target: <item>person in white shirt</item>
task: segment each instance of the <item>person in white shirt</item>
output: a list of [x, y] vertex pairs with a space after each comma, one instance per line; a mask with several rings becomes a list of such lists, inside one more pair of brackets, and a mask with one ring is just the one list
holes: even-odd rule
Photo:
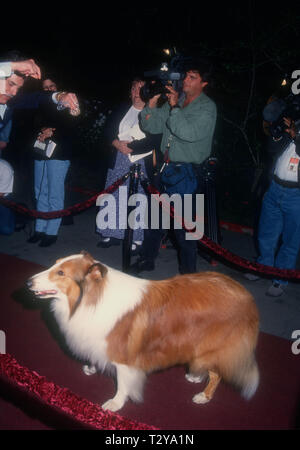
[[[0, 158], [0, 198], [8, 196], [13, 191], [14, 173], [13, 169], [10, 164], [6, 161]], [[15, 215], [13, 211], [9, 208], [5, 206], [0, 203], [0, 234], [8, 235], [13, 233], [15, 228]]]
[[[130, 92], [130, 103], [122, 103], [111, 115], [105, 129], [105, 136], [110, 153], [110, 160], [106, 179], [105, 188], [109, 187], [117, 180], [129, 172], [131, 166], [137, 161], [141, 168], [141, 172], [151, 179], [151, 173], [153, 170], [153, 152], [155, 148], [159, 148], [160, 140], [157, 136], [143, 133], [139, 126], [139, 115], [145, 105], [140, 95], [140, 90], [145, 82], [139, 78], [132, 80]], [[106, 248], [116, 245], [120, 245], [125, 237], [125, 228], [118, 225], [121, 221], [120, 218], [124, 218], [127, 222], [127, 197], [125, 202], [119, 201], [119, 188], [111, 195], [115, 198], [116, 211], [116, 215], [112, 213], [111, 216], [114, 216], [116, 225], [109, 223], [105, 217], [105, 212], [109, 208], [105, 205], [101, 205], [96, 218], [97, 233], [100, 234], [100, 240], [96, 246]], [[133, 230], [133, 240], [131, 254], [137, 254], [144, 238], [144, 223], [145, 205], [140, 205], [139, 212], [139, 216], [136, 221], [139, 226]], [[138, 194], [146, 194], [143, 188], [139, 182], [138, 189]], [[122, 187], [129, 187], [129, 178]]]

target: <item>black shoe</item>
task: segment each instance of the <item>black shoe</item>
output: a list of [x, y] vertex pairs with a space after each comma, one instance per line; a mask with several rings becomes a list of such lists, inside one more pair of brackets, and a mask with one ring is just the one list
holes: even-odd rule
[[43, 232], [36, 232], [26, 241], [29, 243], [36, 243], [42, 240], [42, 239], [45, 235], [45, 233]]
[[131, 256], [135, 256], [139, 254], [141, 250], [142, 246], [142, 244], [136, 244], [134, 241], [132, 244], [131, 250], [130, 252]]
[[121, 241], [121, 239], [117, 239], [112, 237], [113, 238], [109, 238], [109, 241], [107, 241], [101, 240], [101, 241], [97, 243], [97, 247], [106, 248], [110, 248], [108, 247], [120, 245]]
[[136, 275], [144, 271], [152, 271], [156, 268], [155, 267], [154, 261], [150, 260], [140, 259], [141, 260], [137, 260], [134, 264], [130, 266], [129, 271], [130, 274]]
[[44, 236], [41, 241], [39, 245], [41, 247], [47, 247], [53, 245], [57, 240], [57, 236], [55, 235], [44, 235]]

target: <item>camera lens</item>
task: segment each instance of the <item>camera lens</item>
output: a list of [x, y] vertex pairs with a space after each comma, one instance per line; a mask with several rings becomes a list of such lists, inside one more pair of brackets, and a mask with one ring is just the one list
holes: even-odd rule
[[141, 87], [140, 92], [140, 96], [142, 100], [146, 103], [147, 102], [153, 97], [160, 94], [164, 94], [168, 92], [169, 91], [165, 88], [165, 84], [160, 80], [150, 80], [152, 81], [148, 81]]

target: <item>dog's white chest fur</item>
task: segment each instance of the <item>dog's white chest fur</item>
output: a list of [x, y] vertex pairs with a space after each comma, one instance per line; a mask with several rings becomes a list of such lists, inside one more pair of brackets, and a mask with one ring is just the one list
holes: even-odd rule
[[150, 281], [135, 278], [122, 273], [109, 267], [106, 277], [106, 282], [102, 297], [96, 305], [87, 306], [82, 303], [78, 308], [75, 313], [71, 318], [70, 315], [67, 300], [59, 299], [54, 300], [52, 306], [53, 311], [68, 344], [73, 353], [78, 357], [82, 358], [91, 364], [103, 369], [107, 363], [106, 350], [106, 337], [115, 325], [125, 314], [133, 309], [141, 300], [146, 289]]

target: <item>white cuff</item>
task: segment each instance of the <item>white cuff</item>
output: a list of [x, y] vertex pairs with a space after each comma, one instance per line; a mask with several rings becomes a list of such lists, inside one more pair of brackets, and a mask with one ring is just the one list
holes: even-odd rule
[[60, 92], [56, 92], [52, 94], [52, 101], [56, 104], [58, 104], [59, 103], [57, 99], [57, 94]]
[[1, 62], [0, 65], [0, 78], [6, 78], [11, 76], [12, 75], [11, 62]]

